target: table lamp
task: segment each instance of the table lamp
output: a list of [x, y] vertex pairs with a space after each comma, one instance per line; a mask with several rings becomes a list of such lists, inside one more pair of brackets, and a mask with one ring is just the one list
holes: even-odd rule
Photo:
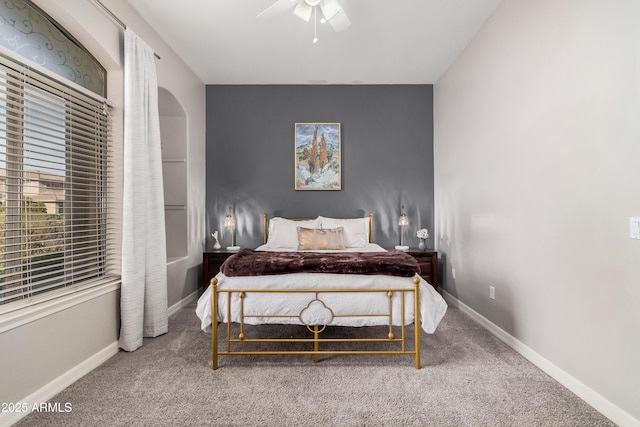
[[404, 245], [404, 229], [409, 225], [409, 221], [405, 211], [404, 206], [401, 206], [401, 212], [398, 223], [400, 231], [400, 245], [395, 246], [395, 249], [398, 250], [407, 251], [409, 248], [409, 246]]
[[231, 235], [231, 245], [226, 248], [228, 250], [238, 250], [241, 248], [235, 244], [235, 221], [232, 209], [230, 206], [229, 210], [225, 218], [224, 224], [225, 228], [230, 229]]

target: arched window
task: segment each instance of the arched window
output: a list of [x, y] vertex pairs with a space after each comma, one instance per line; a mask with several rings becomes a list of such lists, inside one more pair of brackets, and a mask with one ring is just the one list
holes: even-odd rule
[[0, 45], [68, 80], [73, 82], [101, 96], [106, 96], [106, 71], [90, 53], [75, 40], [59, 25], [38, 8], [30, 2], [22, 0], [3, 0], [0, 4]]
[[36, 301], [113, 280], [107, 268], [108, 238], [107, 214], [109, 205], [108, 186], [110, 145], [108, 108], [105, 98], [105, 72], [89, 53], [48, 17], [29, 2], [18, 0], [0, 1], [0, 44], [6, 44], [0, 51], [0, 313]]

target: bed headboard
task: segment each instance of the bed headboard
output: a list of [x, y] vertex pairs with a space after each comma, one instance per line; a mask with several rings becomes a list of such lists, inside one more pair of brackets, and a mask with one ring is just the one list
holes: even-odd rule
[[[267, 213], [263, 213], [263, 244], [266, 244], [268, 239], [268, 233], [269, 217]], [[373, 243], [373, 214], [371, 211], [368, 215], [369, 219], [369, 243]], [[286, 219], [297, 221], [310, 220], [315, 218], [288, 218]], [[351, 219], [349, 218], [341, 218], [344, 219]]]

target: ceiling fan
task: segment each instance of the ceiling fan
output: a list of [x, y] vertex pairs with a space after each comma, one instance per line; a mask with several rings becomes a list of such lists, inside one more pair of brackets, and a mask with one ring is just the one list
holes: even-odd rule
[[342, 31], [348, 28], [352, 24], [345, 12], [340, 5], [337, 0], [278, 0], [256, 16], [259, 18], [271, 18], [282, 14], [295, 6], [294, 14], [305, 21], [309, 22], [312, 14], [315, 10], [315, 6], [319, 6], [323, 15], [321, 22], [327, 21], [335, 31]]

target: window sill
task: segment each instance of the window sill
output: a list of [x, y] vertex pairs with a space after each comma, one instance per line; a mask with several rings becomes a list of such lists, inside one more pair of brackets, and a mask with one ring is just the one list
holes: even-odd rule
[[59, 292], [50, 292], [44, 295], [41, 301], [32, 301], [29, 305], [21, 304], [12, 305], [6, 308], [0, 306], [0, 334], [59, 312], [114, 291], [120, 289], [120, 277], [116, 278], [109, 278], [100, 280], [92, 285], [85, 284], [60, 290]]

